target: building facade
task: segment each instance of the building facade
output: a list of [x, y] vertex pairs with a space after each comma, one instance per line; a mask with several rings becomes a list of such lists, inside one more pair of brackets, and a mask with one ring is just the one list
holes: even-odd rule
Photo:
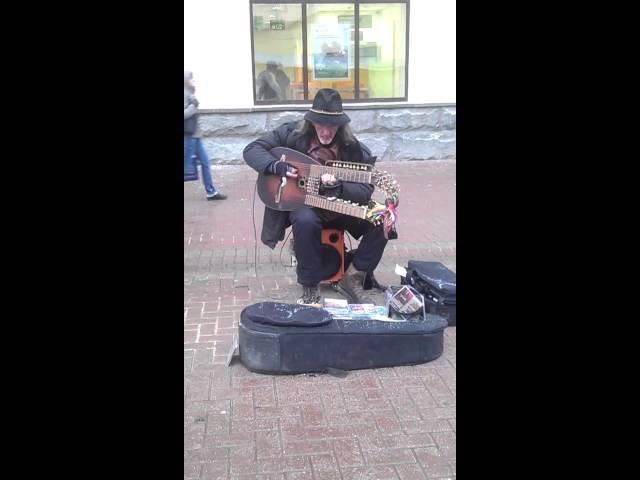
[[331, 87], [340, 91], [346, 111], [352, 119], [352, 128], [380, 160], [422, 160], [455, 158], [456, 122], [456, 49], [455, 0], [345, 1], [299, 1], [276, 2], [265, 0], [184, 0], [184, 67], [194, 72], [200, 105], [205, 147], [216, 163], [242, 162], [241, 151], [247, 143], [283, 122], [301, 118], [319, 88]]

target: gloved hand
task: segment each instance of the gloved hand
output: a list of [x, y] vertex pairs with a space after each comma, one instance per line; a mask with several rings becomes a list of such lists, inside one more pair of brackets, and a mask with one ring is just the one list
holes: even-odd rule
[[277, 160], [270, 163], [266, 170], [266, 173], [270, 173], [277, 176], [282, 177], [288, 176], [289, 177], [297, 177], [297, 169], [290, 164], [286, 162], [281, 160]]
[[337, 181], [336, 183], [332, 184], [323, 184], [319, 186], [319, 194], [329, 197], [335, 197], [340, 198], [342, 194], [343, 189], [343, 185], [341, 181]]

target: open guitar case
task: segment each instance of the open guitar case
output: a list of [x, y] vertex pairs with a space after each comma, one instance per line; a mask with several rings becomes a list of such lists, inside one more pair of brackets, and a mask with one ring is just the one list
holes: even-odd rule
[[447, 321], [437, 315], [427, 314], [419, 321], [393, 322], [370, 320], [347, 320], [335, 319], [326, 310], [305, 306], [272, 302], [261, 302], [246, 307], [240, 314], [238, 341], [240, 360], [247, 369], [260, 373], [287, 374], [340, 371], [419, 364], [437, 359], [443, 352], [443, 334]]

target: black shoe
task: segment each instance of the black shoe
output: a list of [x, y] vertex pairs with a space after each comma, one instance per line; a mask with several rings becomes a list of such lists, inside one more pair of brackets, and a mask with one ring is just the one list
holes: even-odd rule
[[383, 284], [379, 283], [372, 272], [366, 274], [363, 286], [364, 290], [370, 290], [373, 288], [383, 292], [387, 290], [388, 286]]
[[319, 307], [321, 298], [318, 294], [318, 290], [317, 286], [313, 287], [303, 287], [303, 291], [301, 297], [297, 300], [297, 304], [311, 306]]
[[369, 304], [373, 304], [375, 303], [369, 296], [364, 293], [365, 272], [355, 271], [355, 273], [345, 275], [337, 284], [352, 298], [353, 303]]
[[212, 196], [208, 196], [207, 199], [208, 200], [222, 200], [227, 199], [227, 196], [223, 194], [218, 192]]

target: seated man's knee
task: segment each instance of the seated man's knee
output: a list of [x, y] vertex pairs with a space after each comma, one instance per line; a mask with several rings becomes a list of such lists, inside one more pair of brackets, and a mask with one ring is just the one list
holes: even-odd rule
[[316, 227], [320, 228], [322, 225], [321, 221], [317, 215], [312, 209], [308, 208], [301, 208], [291, 213], [290, 217], [292, 223], [296, 228], [300, 227], [304, 228], [309, 227]]

